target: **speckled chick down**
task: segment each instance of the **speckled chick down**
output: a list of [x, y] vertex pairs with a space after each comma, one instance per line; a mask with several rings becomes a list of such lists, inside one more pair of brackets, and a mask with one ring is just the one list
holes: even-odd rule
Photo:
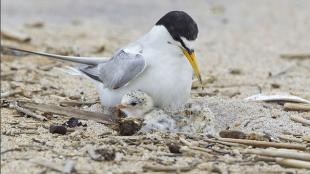
[[211, 111], [207, 108], [196, 105], [188, 109], [191, 114], [185, 114], [189, 112], [183, 112], [176, 114], [170, 114], [160, 109], [154, 107], [152, 98], [146, 93], [139, 90], [135, 90], [130, 92], [123, 96], [121, 104], [127, 107], [120, 109], [128, 116], [126, 117], [143, 118], [144, 120], [144, 125], [139, 132], [150, 132], [154, 131], [173, 132], [196, 133], [203, 133], [214, 134], [214, 116]]

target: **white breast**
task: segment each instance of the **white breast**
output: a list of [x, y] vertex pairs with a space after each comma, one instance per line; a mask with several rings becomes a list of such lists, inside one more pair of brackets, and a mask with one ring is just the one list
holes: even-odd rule
[[122, 96], [132, 90], [141, 90], [149, 94], [154, 100], [155, 106], [163, 107], [176, 108], [182, 106], [186, 102], [190, 95], [193, 72], [190, 65], [180, 48], [167, 43], [167, 39], [172, 39], [168, 32], [162, 30], [167, 30], [162, 28], [153, 28], [149, 33], [136, 42], [137, 44], [141, 44], [143, 48], [142, 56], [146, 59], [147, 65], [147, 69], [135, 79], [131, 81], [128, 85], [115, 90], [113, 89], [104, 88], [102, 84], [98, 84], [98, 90], [100, 94], [101, 101], [104, 106], [112, 107], [120, 103]]

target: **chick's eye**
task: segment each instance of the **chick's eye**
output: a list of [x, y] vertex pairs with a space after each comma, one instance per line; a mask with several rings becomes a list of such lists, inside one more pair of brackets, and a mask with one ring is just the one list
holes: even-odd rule
[[133, 106], [137, 105], [137, 102], [131, 102], [130, 104]]

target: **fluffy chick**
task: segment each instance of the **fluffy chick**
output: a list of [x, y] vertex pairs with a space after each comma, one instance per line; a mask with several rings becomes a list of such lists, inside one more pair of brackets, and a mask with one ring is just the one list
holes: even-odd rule
[[153, 99], [146, 93], [139, 90], [135, 90], [125, 94], [122, 98], [121, 103], [122, 104], [118, 105], [118, 108], [127, 115], [127, 117], [137, 118], [141, 118], [144, 119], [144, 125], [141, 129], [140, 132], [149, 132], [157, 130], [167, 132], [175, 132], [176, 130], [176, 123], [174, 119], [163, 111], [159, 109], [154, 107]]
[[125, 113], [127, 117], [136, 118], [140, 118], [144, 119], [144, 125], [139, 132], [151, 132], [156, 130], [166, 132], [172, 132], [195, 133], [203, 133], [214, 134], [214, 116], [212, 112], [208, 108], [203, 105], [192, 106], [191, 109], [192, 114], [188, 115], [188, 114], [183, 115], [181, 114], [168, 114], [162, 110], [154, 107], [153, 98], [146, 93], [142, 91], [138, 90], [134, 90], [124, 95], [118, 108]]

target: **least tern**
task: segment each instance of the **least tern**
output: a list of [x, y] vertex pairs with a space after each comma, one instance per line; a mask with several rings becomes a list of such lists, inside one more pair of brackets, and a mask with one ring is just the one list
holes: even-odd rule
[[195, 21], [186, 12], [180, 11], [171, 11], [162, 17], [149, 32], [136, 41], [131, 43], [117, 51], [109, 60], [98, 58], [77, 57], [57, 55], [11, 48], [16, 51], [21, 51], [48, 57], [76, 62], [83, 64], [77, 70], [93, 80], [98, 89], [102, 105], [109, 107], [113, 107], [120, 103], [122, 96], [130, 91], [139, 89], [148, 93], [153, 98], [155, 106], [166, 108], [177, 108], [185, 104], [190, 95], [193, 73], [201, 81], [200, 73], [194, 50], [192, 46], [197, 39], [198, 31], [198, 27]]

